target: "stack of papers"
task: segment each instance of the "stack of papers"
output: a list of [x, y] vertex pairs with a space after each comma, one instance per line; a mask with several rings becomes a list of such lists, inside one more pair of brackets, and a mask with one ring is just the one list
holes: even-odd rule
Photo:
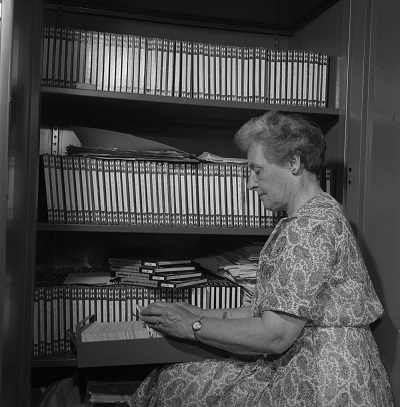
[[247, 164], [248, 160], [244, 158], [236, 158], [222, 157], [208, 152], [204, 152], [199, 156], [197, 157], [199, 161], [203, 161], [217, 163], [226, 163], [243, 164]]
[[140, 160], [174, 161], [185, 162], [199, 162], [195, 155], [179, 150], [127, 150], [115, 148], [97, 147], [88, 147], [69, 145], [66, 149], [67, 155], [72, 156], [87, 156], [107, 158], [133, 159]]
[[163, 335], [149, 327], [142, 321], [131, 321], [109, 322], [101, 322], [95, 321], [82, 331], [82, 342], [106, 341], [115, 340], [136, 339], [140, 339], [162, 337]]
[[63, 282], [64, 285], [105, 285], [112, 284], [112, 280], [110, 272], [73, 272], [68, 274]]
[[260, 253], [265, 241], [254, 241], [251, 239], [243, 239], [236, 248], [229, 245], [210, 245], [210, 254], [199, 257], [193, 260], [207, 271], [218, 276], [229, 280], [238, 284], [242, 287], [244, 295], [244, 305], [249, 305], [251, 302], [255, 286], [258, 267], [258, 262]]

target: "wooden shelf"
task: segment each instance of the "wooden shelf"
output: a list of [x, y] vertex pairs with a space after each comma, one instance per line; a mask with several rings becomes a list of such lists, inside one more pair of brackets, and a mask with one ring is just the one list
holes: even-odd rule
[[205, 228], [197, 227], [172, 227], [150, 226], [111, 225], [83, 224], [57, 224], [43, 223], [39, 222], [37, 225], [37, 231], [81, 232], [114, 233], [159, 234], [186, 234], [209, 235], [226, 235], [249, 236], [267, 236], [272, 232], [272, 228], [264, 228], [260, 229], [250, 228], [225, 228], [209, 227]]
[[41, 356], [36, 356], [32, 357], [31, 361], [31, 365], [33, 368], [48, 367], [59, 367], [78, 366], [77, 356], [71, 353], [64, 353], [48, 356], [45, 355]]
[[[203, 99], [162, 96], [100, 91], [94, 90], [48, 87], [42, 87], [42, 110], [49, 117], [56, 114], [58, 118], [72, 119], [79, 121], [87, 122], [92, 120], [93, 127], [101, 116], [103, 122], [109, 120], [114, 123], [118, 120], [128, 120], [138, 126], [149, 126], [149, 117], [152, 121], [152, 126], [159, 123], [165, 127], [165, 123], [194, 126], [237, 129], [246, 121], [252, 117], [260, 115], [269, 110], [278, 110], [282, 112], [302, 114], [319, 124], [323, 130], [327, 130], [337, 123], [339, 118], [339, 110], [335, 108], [323, 108], [239, 102], [207, 100]], [[89, 112], [94, 115], [91, 120]]]
[[191, 2], [182, 2], [178, 0], [171, 0], [167, 2], [160, 0], [153, 0], [144, 2], [128, 0], [86, 0], [82, 8], [82, 0], [46, 0], [45, 6], [47, 10], [55, 10], [59, 13], [69, 13], [91, 15], [105, 15], [122, 19], [130, 18], [142, 21], [156, 21], [168, 24], [183, 25], [189, 25], [193, 27], [218, 28], [219, 29], [263, 33], [270, 33], [284, 35], [289, 35], [338, 1], [339, 0], [315, 0], [311, 1], [299, 0], [271, 0], [264, 2], [253, 0], [247, 1], [246, 3], [236, 2], [228, 7], [226, 1], [216, 0], [203, 0], [201, 8]]

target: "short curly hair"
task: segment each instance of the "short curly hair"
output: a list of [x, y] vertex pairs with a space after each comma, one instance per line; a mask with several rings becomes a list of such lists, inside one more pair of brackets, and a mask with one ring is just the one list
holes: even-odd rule
[[275, 111], [269, 111], [264, 114], [250, 119], [238, 130], [234, 137], [234, 144], [242, 151], [247, 152], [251, 145], [255, 143], [260, 145], [263, 149], [264, 156], [270, 162], [281, 166], [288, 162], [294, 154], [298, 154], [302, 163], [307, 171], [314, 173], [318, 175], [320, 172], [325, 160], [326, 145], [323, 133], [317, 125], [301, 115], [295, 114], [288, 115]]

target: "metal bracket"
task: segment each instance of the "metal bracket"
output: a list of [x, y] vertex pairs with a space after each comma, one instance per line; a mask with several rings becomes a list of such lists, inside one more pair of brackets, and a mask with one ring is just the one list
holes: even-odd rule
[[274, 49], [279, 49], [279, 35], [275, 34], [273, 37], [273, 45]]
[[57, 126], [53, 126], [52, 129], [51, 151], [51, 153], [57, 155], [59, 152], [59, 127]]

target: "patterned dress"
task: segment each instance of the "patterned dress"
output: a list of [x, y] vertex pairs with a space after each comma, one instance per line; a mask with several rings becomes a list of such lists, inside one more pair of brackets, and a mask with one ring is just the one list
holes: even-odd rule
[[208, 360], [170, 365], [153, 371], [144, 381], [130, 400], [130, 406], [160, 406], [164, 407], [219, 406], [328, 407], [332, 406], [388, 407], [394, 405], [386, 372], [382, 364], [369, 325], [382, 315], [383, 310], [375, 292], [349, 224], [344, 215], [342, 208], [330, 195], [324, 193], [312, 198], [292, 216], [281, 220], [267, 241], [260, 255], [260, 264], [252, 306], [253, 316], [260, 317], [266, 310], [279, 311], [306, 318], [308, 322], [292, 346], [282, 354], [253, 357], [233, 356], [225, 360]]

